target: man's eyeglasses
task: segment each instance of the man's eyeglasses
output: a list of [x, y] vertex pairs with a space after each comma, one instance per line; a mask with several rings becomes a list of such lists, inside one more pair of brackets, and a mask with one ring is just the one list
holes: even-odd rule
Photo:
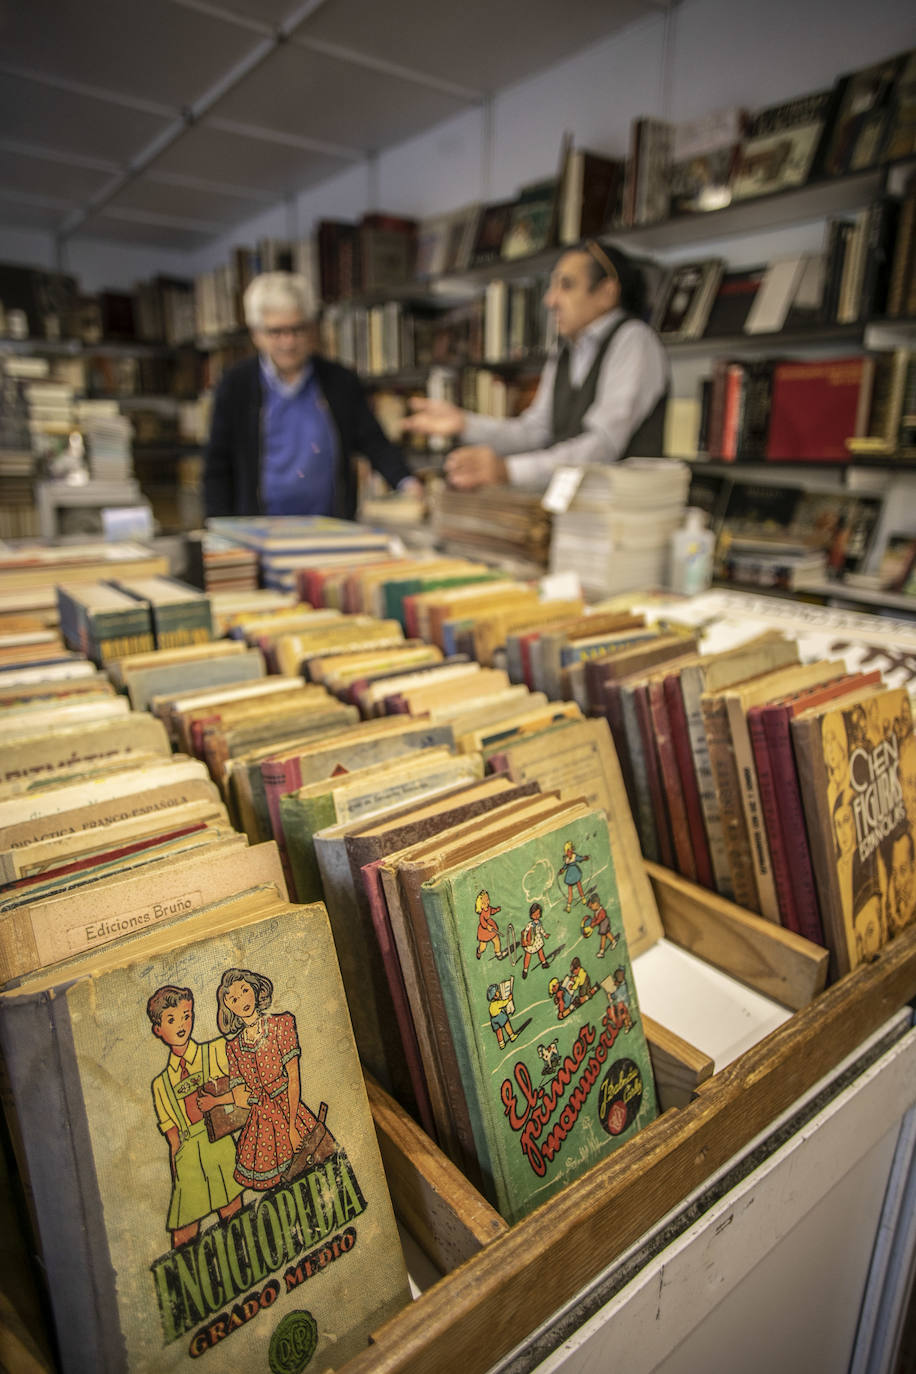
[[285, 336], [289, 336], [297, 338], [301, 338], [307, 333], [309, 326], [307, 322], [303, 321], [289, 325], [281, 326], [265, 327], [260, 331], [272, 340], [281, 338]]

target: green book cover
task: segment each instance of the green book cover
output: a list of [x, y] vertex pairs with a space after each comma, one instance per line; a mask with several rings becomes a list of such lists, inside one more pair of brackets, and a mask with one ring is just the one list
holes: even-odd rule
[[103, 963], [58, 965], [58, 976], [0, 998], [0, 1032], [10, 1103], [15, 1109], [64, 1373], [162, 1374], [201, 1366], [213, 1371], [339, 1368], [366, 1347], [370, 1333], [408, 1301], [406, 1275], [326, 915], [322, 909], [252, 904], [242, 913], [237, 898], [220, 918], [216, 907], [173, 927], [171, 943], [148, 936], [127, 942]]
[[521, 840], [515, 847], [489, 851], [472, 864], [452, 870], [423, 886], [423, 902], [479, 1155], [493, 1202], [508, 1221], [516, 1221], [633, 1135], [657, 1115], [654, 1084], [622, 922], [606, 815], [598, 810]]
[[419, 576], [387, 582], [382, 586], [384, 617], [398, 620], [404, 625], [403, 601], [406, 597], [430, 591], [498, 580], [503, 574], [484, 570], [483, 571], [428, 577]]

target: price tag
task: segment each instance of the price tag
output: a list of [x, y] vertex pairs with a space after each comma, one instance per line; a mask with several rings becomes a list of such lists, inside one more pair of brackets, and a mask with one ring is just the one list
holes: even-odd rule
[[584, 468], [562, 465], [555, 469], [541, 502], [543, 508], [555, 514], [563, 513], [567, 511], [578, 489], [584, 474]]

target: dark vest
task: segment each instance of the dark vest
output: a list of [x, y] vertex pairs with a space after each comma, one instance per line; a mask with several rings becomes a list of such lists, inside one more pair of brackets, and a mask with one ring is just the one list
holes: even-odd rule
[[[569, 349], [564, 344], [558, 356], [552, 399], [552, 444], [578, 437], [583, 431], [585, 414], [594, 402], [600, 370], [606, 353], [617, 331], [631, 316], [625, 315], [614, 324], [601, 341], [590, 369], [579, 388], [575, 388], [571, 382]], [[666, 390], [650, 413], [632, 433], [621, 457], [640, 456], [661, 457], [663, 453], [665, 414], [668, 394]]]

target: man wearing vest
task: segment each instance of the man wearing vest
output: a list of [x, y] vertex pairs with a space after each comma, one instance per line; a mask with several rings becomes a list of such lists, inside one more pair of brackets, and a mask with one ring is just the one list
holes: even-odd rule
[[465, 412], [448, 402], [425, 399], [414, 400], [415, 414], [405, 422], [405, 429], [429, 435], [460, 437], [463, 443], [448, 456], [444, 470], [451, 485], [464, 490], [501, 482], [532, 488], [544, 488], [556, 467], [611, 462], [627, 456], [661, 456], [669, 374], [666, 352], [654, 331], [643, 320], [645, 288], [641, 272], [619, 249], [590, 240], [562, 255], [552, 274], [544, 304], [556, 315], [561, 344], [557, 354], [546, 363], [533, 403], [516, 419], [494, 419]]

